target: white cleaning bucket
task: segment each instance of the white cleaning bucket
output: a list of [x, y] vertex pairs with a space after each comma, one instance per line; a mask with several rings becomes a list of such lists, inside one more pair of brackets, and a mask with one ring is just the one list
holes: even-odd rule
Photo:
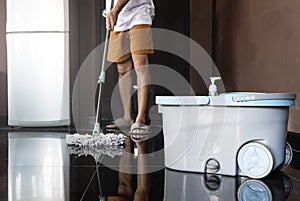
[[197, 172], [204, 172], [231, 175], [244, 175], [255, 178], [261, 178], [265, 176], [275, 169], [282, 166], [286, 159], [286, 135], [289, 112], [289, 107], [295, 105], [296, 94], [278, 93], [259, 93], [235, 92], [233, 93], [225, 93], [218, 96], [196, 96], [174, 97], [160, 96], [156, 97], [156, 101], [163, 116], [163, 126], [165, 149], [165, 165], [170, 168], [178, 170]]

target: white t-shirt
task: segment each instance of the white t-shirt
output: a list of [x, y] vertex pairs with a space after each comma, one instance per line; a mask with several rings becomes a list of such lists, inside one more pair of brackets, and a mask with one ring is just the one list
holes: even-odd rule
[[[154, 5], [152, 0], [128, 0], [127, 4], [123, 7], [118, 16], [116, 24], [114, 28], [114, 31], [123, 31], [128, 30], [132, 27], [139, 24], [148, 24], [152, 25], [152, 21], [154, 17], [155, 13], [155, 10]], [[112, 0], [106, 0], [106, 11], [110, 11], [111, 5]], [[114, 5], [116, 4], [118, 0], [114, 0]]]

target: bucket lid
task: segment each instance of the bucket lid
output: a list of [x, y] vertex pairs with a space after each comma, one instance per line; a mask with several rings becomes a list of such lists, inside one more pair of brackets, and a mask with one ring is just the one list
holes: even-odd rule
[[295, 102], [296, 96], [295, 94], [285, 93], [267, 93], [245, 92], [232, 92], [228, 93], [224, 93], [217, 96], [156, 96], [156, 104], [163, 105], [174, 105], [172, 106], [179, 105], [201, 105], [222, 106], [280, 106], [295, 106], [296, 104]]

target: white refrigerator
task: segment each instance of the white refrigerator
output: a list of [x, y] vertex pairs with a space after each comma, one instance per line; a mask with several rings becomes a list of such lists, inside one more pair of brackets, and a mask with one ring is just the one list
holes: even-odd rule
[[7, 21], [6, 28], [7, 56], [8, 98], [8, 125], [12, 126], [36, 127], [70, 125], [70, 119], [69, 58], [69, 0], [7, 0]]

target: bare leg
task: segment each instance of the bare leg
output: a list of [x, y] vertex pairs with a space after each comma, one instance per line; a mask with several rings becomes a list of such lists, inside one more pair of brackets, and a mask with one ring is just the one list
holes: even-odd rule
[[[130, 73], [127, 72], [130, 72], [132, 69], [132, 63], [131, 59], [129, 59], [125, 61], [117, 64], [118, 71], [119, 75], [118, 79], [119, 81], [119, 91], [122, 104], [124, 113], [123, 114], [123, 118], [128, 121], [131, 121], [131, 97], [132, 83], [132, 79]], [[112, 128], [116, 126], [114, 125], [108, 125], [105, 127], [110, 128]]]
[[126, 120], [130, 121], [131, 119], [131, 99], [132, 83], [132, 79], [130, 73], [127, 72], [130, 72], [132, 69], [132, 63], [131, 59], [129, 59], [124, 62], [120, 63], [119, 62], [117, 66], [119, 75], [119, 90], [122, 103], [124, 112], [123, 118]]
[[137, 76], [137, 85], [138, 89], [137, 93], [138, 101], [138, 113], [135, 122], [140, 123], [145, 123], [146, 121], [146, 112], [148, 101], [149, 92], [150, 76], [149, 68], [148, 63], [148, 55], [132, 55], [132, 57]]

